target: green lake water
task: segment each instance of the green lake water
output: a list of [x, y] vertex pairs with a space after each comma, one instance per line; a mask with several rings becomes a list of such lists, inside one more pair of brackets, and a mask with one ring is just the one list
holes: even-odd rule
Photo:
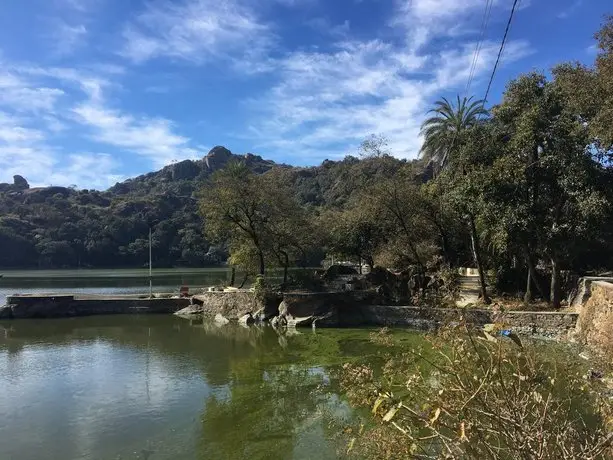
[[[219, 326], [167, 316], [107, 316], [54, 320], [24, 320], [0, 323], [0, 460], [73, 459], [337, 459], [345, 446], [338, 427], [352, 420], [352, 411], [337, 390], [334, 372], [342, 363], [354, 359], [377, 359], [378, 349], [368, 341], [368, 330], [306, 330], [290, 336], [280, 336], [270, 327]], [[418, 334], [401, 331], [408, 341], [421, 340]]]
[[[0, 321], [0, 460], [104, 460], [331, 459], [342, 458], [348, 442], [341, 434], [343, 427], [354, 423], [356, 414], [345, 401], [335, 376], [342, 364], [353, 360], [379, 365], [386, 351], [369, 341], [370, 329], [306, 329], [281, 337], [269, 326], [216, 325], [208, 322], [187, 320], [167, 315], [124, 315], [65, 319]], [[0, 283], [0, 305], [11, 293], [46, 292], [148, 293], [147, 271], [140, 270], [92, 271], [6, 272]], [[154, 287], [157, 292], [171, 292], [184, 283], [191, 287], [214, 285], [228, 278], [227, 270], [161, 270], [154, 272]], [[400, 348], [422, 345], [423, 335], [407, 330], [393, 331]], [[568, 348], [544, 343], [548, 360], [563, 362], [569, 359]]]

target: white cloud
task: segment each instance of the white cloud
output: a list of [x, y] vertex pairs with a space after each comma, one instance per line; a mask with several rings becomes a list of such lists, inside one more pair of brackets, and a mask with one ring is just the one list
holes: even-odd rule
[[124, 178], [116, 172], [120, 165], [109, 154], [85, 153], [62, 155], [60, 149], [53, 147], [49, 142], [49, 137], [44, 131], [30, 127], [30, 120], [14, 116], [0, 111], [0, 182], [12, 182], [12, 176], [18, 174], [24, 176], [32, 186], [62, 185], [66, 186], [74, 184], [82, 188], [105, 188]]
[[[399, 157], [416, 157], [422, 142], [419, 136], [420, 126], [431, 103], [442, 94], [463, 89], [469, 76], [475, 48], [474, 42], [449, 38], [447, 25], [463, 24], [461, 19], [485, 5], [482, 1], [415, 0], [398, 4], [401, 19], [392, 23], [396, 32], [406, 32], [404, 45], [380, 40], [360, 41], [343, 40], [330, 52], [294, 52], [276, 62], [277, 83], [269, 92], [247, 103], [255, 115], [248, 134], [257, 147], [298, 161], [311, 163], [326, 158], [340, 157], [355, 150], [361, 141], [373, 132], [388, 137], [392, 151]], [[499, 47], [499, 42], [484, 41], [475, 69], [475, 82], [485, 81], [493, 66]], [[509, 40], [501, 64], [510, 63], [532, 52], [527, 41]], [[433, 38], [447, 38], [435, 48], [431, 46]]]
[[598, 54], [599, 50], [598, 44], [595, 43], [590, 45], [586, 48], [586, 53], [589, 55], [594, 56]]
[[8, 106], [17, 111], [37, 111], [41, 110], [48, 111], [52, 110], [58, 100], [64, 93], [61, 89], [35, 85], [11, 73], [0, 74], [0, 106]]
[[422, 22], [430, 21], [434, 19], [439, 19], [456, 18], [459, 16], [470, 13], [472, 9], [485, 6], [485, 1], [481, 0], [400, 0], [399, 5], [400, 11], [411, 17], [416, 18]]
[[351, 27], [349, 20], [346, 20], [339, 24], [333, 24], [328, 18], [324, 17], [316, 17], [306, 21], [306, 25], [323, 34], [326, 34], [335, 37], [346, 37], [350, 31]]
[[173, 123], [165, 118], [133, 115], [117, 109], [110, 109], [106, 100], [110, 89], [120, 87], [115, 78], [124, 74], [123, 68], [111, 65], [83, 66], [78, 68], [17, 65], [2, 62], [5, 72], [0, 72], [0, 169], [0, 180], [9, 180], [13, 174], [23, 174], [34, 184], [75, 184], [88, 187], [104, 187], [117, 181], [120, 177], [116, 172], [118, 165], [109, 154], [90, 153], [98, 148], [88, 148], [89, 152], [72, 152], [61, 147], [62, 140], [69, 136], [79, 139], [89, 139], [118, 151], [140, 155], [150, 160], [153, 167], [161, 167], [175, 160], [198, 157], [198, 153], [192, 146], [192, 140], [175, 133]]
[[575, 12], [576, 10], [582, 6], [583, 0], [574, 0], [569, 6], [559, 12], [556, 16], [560, 19], [565, 19], [572, 16]]
[[77, 50], [80, 47], [84, 46], [86, 41], [86, 36], [88, 32], [85, 26], [81, 24], [80, 25], [72, 26], [65, 22], [61, 21], [56, 27], [52, 36], [52, 40], [50, 44], [56, 55], [62, 56], [71, 54]]
[[164, 166], [174, 160], [179, 160], [187, 158], [196, 158], [198, 154], [196, 150], [190, 147], [190, 140], [174, 133], [172, 123], [164, 118], [136, 117], [116, 111], [95, 103], [84, 103], [73, 109], [76, 116], [76, 121], [91, 128], [92, 132], [91, 137], [96, 141], [140, 154], [151, 159], [156, 167]]
[[271, 45], [272, 37], [269, 27], [260, 21], [253, 10], [235, 0], [184, 0], [179, 2], [150, 3], [136, 21], [127, 26], [124, 32], [125, 46], [121, 53], [136, 63], [160, 57], [174, 58], [197, 63], [205, 62], [214, 59], [226, 59], [237, 60], [264, 55]]
[[79, 12], [87, 12], [100, 4], [103, 0], [55, 0], [58, 7], [66, 7], [71, 8]]
[[61, 159], [61, 164], [54, 168], [46, 178], [48, 184], [75, 185], [80, 188], [95, 189], [105, 189], [116, 183], [126, 179], [125, 175], [116, 173], [120, 165], [110, 154], [102, 153], [80, 153], [78, 154], [71, 154]]

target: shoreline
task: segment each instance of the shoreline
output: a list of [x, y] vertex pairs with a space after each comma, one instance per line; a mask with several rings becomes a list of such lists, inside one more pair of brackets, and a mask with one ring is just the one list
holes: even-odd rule
[[152, 299], [146, 295], [30, 294], [8, 296], [6, 307], [0, 307], [0, 319], [9, 320], [36, 318], [41, 319], [120, 314], [177, 314], [188, 318], [198, 316], [223, 318], [228, 321], [242, 321], [246, 323], [260, 321], [270, 321], [276, 325], [286, 325], [290, 327], [357, 327], [382, 326], [405, 327], [422, 330], [432, 330], [442, 324], [463, 318], [470, 323], [479, 326], [490, 323], [499, 323], [519, 334], [556, 338], [568, 338], [576, 329], [579, 322], [579, 313], [564, 312], [522, 311], [496, 312], [492, 310], [473, 308], [429, 308], [406, 305], [379, 305], [371, 303], [369, 296], [355, 292], [299, 293], [284, 293], [263, 302], [250, 290], [219, 292], [215, 291], [182, 298], [171, 294], [158, 294]]

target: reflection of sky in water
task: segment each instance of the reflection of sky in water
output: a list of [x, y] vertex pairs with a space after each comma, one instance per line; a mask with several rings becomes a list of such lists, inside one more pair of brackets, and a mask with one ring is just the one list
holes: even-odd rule
[[[137, 459], [162, 460], [213, 459], [227, 451], [258, 453], [248, 458], [337, 459], [336, 445], [328, 439], [330, 415], [340, 421], [351, 419], [352, 412], [336, 394], [318, 353], [335, 344], [346, 331], [288, 337], [288, 348], [279, 347], [277, 336], [271, 328], [248, 328], [196, 324], [168, 316], [95, 317], [57, 320], [28, 320], [0, 323], [0, 460], [78, 459], [97, 460]], [[324, 393], [313, 393], [313, 380], [324, 384]], [[367, 330], [358, 333], [366, 341]]]
[[[101, 341], [52, 347], [28, 346], [17, 354], [0, 353], [0, 365], [3, 370], [0, 376], [0, 408], [3, 415], [0, 421], [0, 438], [10, 441], [9, 458], [22, 459], [55, 458], [59, 459], [84, 458], [99, 458], [100, 453], [105, 452], [111, 457], [121, 453], [128, 454], [147, 447], [154, 450], [160, 439], [187, 435], [202, 410], [202, 402], [208, 393], [208, 386], [197, 373], [181, 372], [151, 352], [115, 346]], [[131, 446], [132, 439], [138, 440], [137, 445]]]

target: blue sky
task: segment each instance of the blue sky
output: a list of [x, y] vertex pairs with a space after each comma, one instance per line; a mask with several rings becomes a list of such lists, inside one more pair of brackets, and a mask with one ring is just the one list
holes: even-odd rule
[[[0, 182], [12, 180], [12, 174], [22, 174], [33, 185], [67, 185], [103, 189], [120, 180], [159, 168], [176, 160], [202, 157], [214, 145], [224, 145], [236, 153], [253, 152], [275, 161], [306, 166], [356, 153], [360, 142], [371, 133], [387, 136], [391, 150], [398, 157], [415, 158], [420, 147], [419, 126], [432, 102], [441, 96], [464, 95], [487, 0], [4, 0], [0, 6]], [[531, 69], [546, 70], [559, 61], [576, 60], [591, 64], [597, 52], [592, 37], [607, 13], [613, 13], [609, 0], [521, 0], [488, 103], [498, 102], [507, 80]], [[494, 0], [468, 95], [483, 96], [513, 0]]]

